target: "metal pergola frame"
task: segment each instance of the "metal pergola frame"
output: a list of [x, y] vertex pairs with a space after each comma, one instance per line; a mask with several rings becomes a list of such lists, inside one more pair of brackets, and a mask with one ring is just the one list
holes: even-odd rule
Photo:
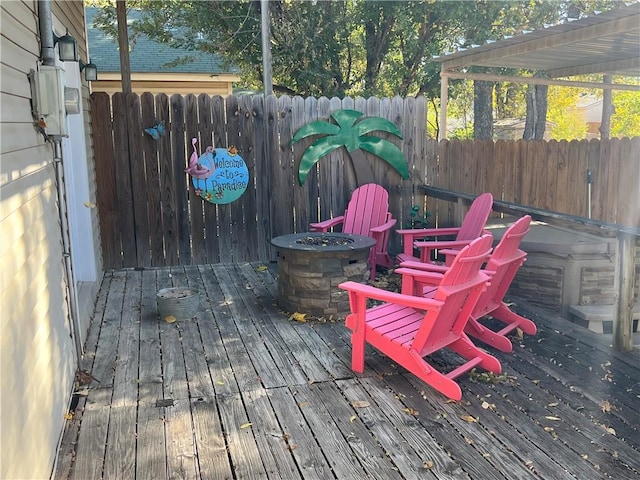
[[[440, 139], [446, 138], [448, 91], [448, 78], [521, 83], [537, 85], [557, 85], [590, 88], [640, 91], [640, 85], [575, 81], [568, 79], [573, 76], [595, 73], [606, 75], [619, 75], [629, 77], [640, 77], [640, 3], [634, 3], [595, 15], [542, 29], [434, 58], [433, 61], [441, 63], [441, 90]], [[465, 70], [473, 66], [521, 69], [546, 73], [544, 77], [502, 75], [486, 73], [473, 73]]]

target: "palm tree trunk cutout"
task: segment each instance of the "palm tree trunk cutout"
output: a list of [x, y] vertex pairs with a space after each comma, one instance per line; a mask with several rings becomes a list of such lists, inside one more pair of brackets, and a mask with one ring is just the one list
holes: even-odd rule
[[377, 117], [369, 117], [356, 121], [365, 114], [357, 111], [344, 109], [330, 114], [337, 124], [324, 121], [315, 121], [301, 127], [295, 134], [290, 143], [292, 145], [302, 139], [311, 136], [323, 135], [317, 139], [306, 149], [301, 157], [298, 176], [300, 185], [304, 184], [309, 172], [320, 159], [340, 147], [344, 147], [349, 154], [355, 173], [358, 186], [370, 183], [375, 183], [371, 166], [367, 161], [364, 152], [365, 150], [378, 156], [394, 168], [404, 179], [408, 178], [408, 168], [402, 152], [395, 144], [379, 137], [366, 135], [375, 131], [383, 131], [402, 138], [401, 133], [393, 123], [383, 118]]

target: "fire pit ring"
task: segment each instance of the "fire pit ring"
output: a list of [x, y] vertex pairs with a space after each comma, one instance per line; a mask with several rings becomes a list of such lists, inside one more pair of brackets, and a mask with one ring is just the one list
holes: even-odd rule
[[299, 312], [317, 316], [343, 315], [349, 312], [348, 293], [339, 289], [337, 285], [348, 280], [364, 282], [369, 278], [370, 270], [367, 262], [371, 248], [377, 242], [370, 237], [343, 233], [306, 232], [275, 237], [271, 242], [278, 250], [278, 302], [281, 309], [290, 312]]

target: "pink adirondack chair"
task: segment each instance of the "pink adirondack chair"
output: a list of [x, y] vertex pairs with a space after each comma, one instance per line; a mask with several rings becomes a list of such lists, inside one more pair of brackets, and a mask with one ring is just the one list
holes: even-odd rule
[[[402, 235], [403, 252], [397, 255], [396, 259], [399, 263], [409, 261], [418, 261], [432, 263], [432, 251], [442, 249], [459, 250], [473, 240], [481, 235], [492, 209], [493, 197], [490, 193], [485, 193], [478, 196], [473, 202], [460, 227], [456, 227], [421, 229], [400, 229], [396, 232]], [[417, 240], [427, 237], [455, 236], [455, 240], [423, 241]], [[445, 264], [450, 265], [454, 255], [447, 255]], [[414, 248], [420, 249], [420, 257], [414, 256]]]
[[367, 236], [371, 237], [376, 240], [376, 245], [372, 247], [369, 256], [370, 278], [374, 280], [377, 264], [390, 268], [394, 263], [387, 250], [390, 232], [396, 221], [389, 211], [388, 192], [378, 184], [371, 183], [360, 186], [354, 190], [348, 205], [343, 215], [332, 218], [319, 223], [309, 224], [312, 232], [327, 232], [330, 228], [342, 224], [342, 232]]
[[[532, 321], [513, 312], [503, 300], [518, 270], [525, 260], [527, 254], [519, 248], [523, 237], [528, 233], [531, 217], [527, 215], [519, 219], [508, 228], [500, 241], [490, 256], [484, 270], [490, 277], [490, 282], [488, 287], [483, 293], [477, 303], [465, 328], [467, 334], [499, 350], [510, 353], [513, 349], [512, 342], [505, 336], [519, 327], [526, 334], [534, 335], [537, 331], [536, 325]], [[403, 276], [402, 293], [431, 297], [435, 294], [438, 281], [434, 274], [446, 272], [447, 268], [418, 262], [405, 262], [395, 271]], [[507, 325], [495, 332], [479, 321], [488, 315]], [[420, 276], [426, 273], [424, 280]]]
[[[432, 298], [395, 293], [354, 282], [343, 283], [338, 286], [349, 292], [351, 313], [346, 317], [346, 326], [352, 330], [352, 369], [358, 373], [364, 370], [365, 343], [370, 344], [428, 384], [450, 398], [460, 400], [463, 393], [454, 379], [477, 365], [494, 373], [500, 373], [501, 365], [497, 359], [474, 345], [464, 332], [465, 326], [482, 292], [486, 287], [488, 276], [479, 270], [491, 249], [492, 235], [484, 235], [463, 248], [456, 257], [450, 269], [443, 275], [438, 275], [440, 282]], [[447, 373], [442, 373], [424, 359], [427, 355], [445, 348], [449, 349], [466, 359], [464, 363]], [[371, 308], [366, 308], [368, 298], [386, 302]]]

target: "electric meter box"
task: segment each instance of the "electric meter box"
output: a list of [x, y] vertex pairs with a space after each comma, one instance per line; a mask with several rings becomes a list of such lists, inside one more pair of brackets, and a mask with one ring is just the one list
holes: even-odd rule
[[79, 89], [64, 87], [64, 69], [54, 66], [40, 65], [37, 71], [31, 70], [29, 77], [31, 83], [32, 103], [32, 113], [37, 120], [42, 119], [46, 125], [45, 130], [48, 135], [55, 136], [68, 137], [67, 113], [79, 113]]

